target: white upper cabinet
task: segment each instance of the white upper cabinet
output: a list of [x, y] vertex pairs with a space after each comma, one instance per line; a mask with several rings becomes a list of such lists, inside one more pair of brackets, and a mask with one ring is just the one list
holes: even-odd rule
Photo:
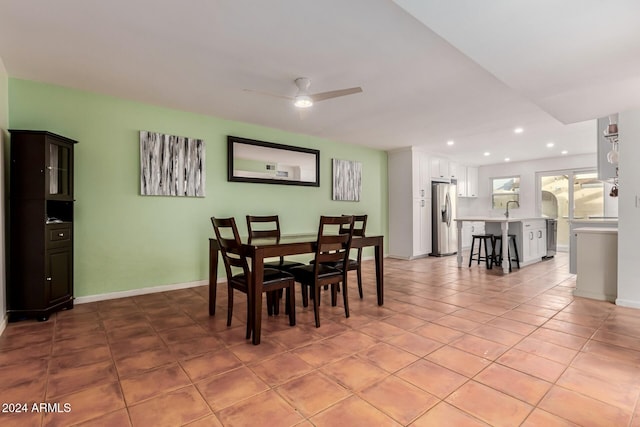
[[478, 197], [478, 167], [466, 166], [458, 166], [457, 188], [457, 192], [459, 197]]
[[460, 174], [465, 167], [456, 162], [450, 161], [449, 162], [449, 176], [451, 179], [458, 180], [460, 176]]
[[459, 165], [456, 178], [457, 182], [457, 193], [458, 197], [467, 197], [467, 167]]
[[431, 196], [429, 166], [429, 158], [426, 153], [419, 151], [413, 151], [412, 164], [413, 178], [412, 182], [413, 198], [419, 199], [430, 198]]
[[478, 197], [479, 180], [478, 175], [478, 167], [467, 166], [466, 169], [466, 188], [467, 192], [466, 197]]
[[430, 165], [431, 165], [431, 177], [439, 181], [450, 181], [449, 162], [447, 159], [432, 157]]

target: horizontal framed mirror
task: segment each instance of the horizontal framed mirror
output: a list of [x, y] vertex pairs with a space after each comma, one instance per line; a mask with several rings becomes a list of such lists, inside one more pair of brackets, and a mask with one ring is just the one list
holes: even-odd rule
[[228, 181], [309, 186], [319, 187], [319, 150], [310, 149], [248, 139], [228, 135]]

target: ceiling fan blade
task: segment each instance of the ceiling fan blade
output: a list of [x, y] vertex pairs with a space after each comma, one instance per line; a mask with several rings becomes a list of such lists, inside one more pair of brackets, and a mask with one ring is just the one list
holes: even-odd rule
[[312, 99], [315, 102], [338, 97], [354, 94], [363, 92], [361, 87], [354, 87], [352, 88], [344, 89], [325, 92], [309, 95]]
[[284, 99], [291, 101], [295, 100], [294, 99], [293, 97], [267, 92], [257, 90], [249, 89], [243, 89], [244, 92], [248, 92], [255, 93], [261, 95], [279, 98]]

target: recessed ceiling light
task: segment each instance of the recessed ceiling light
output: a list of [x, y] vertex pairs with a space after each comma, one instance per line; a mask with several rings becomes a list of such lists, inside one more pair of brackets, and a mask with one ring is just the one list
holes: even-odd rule
[[509, 162], [510, 160], [509, 156], [508, 158], [507, 156], [504, 160], [505, 162]]
[[518, 127], [514, 129], [514, 133], [518, 134], [523, 133], [524, 130], [522, 129], [524, 128]]
[[452, 140], [448, 140], [447, 143], [448, 146], [450, 146], [454, 145], [454, 141]]
[[562, 149], [561, 154], [564, 155], [568, 154], [568, 151], [567, 150], [563, 150]]
[[551, 148], [554, 147], [554, 143], [552, 142], [548, 142], [546, 145], [547, 148]]
[[489, 156], [490, 154], [490, 152], [484, 152], [484, 156]]

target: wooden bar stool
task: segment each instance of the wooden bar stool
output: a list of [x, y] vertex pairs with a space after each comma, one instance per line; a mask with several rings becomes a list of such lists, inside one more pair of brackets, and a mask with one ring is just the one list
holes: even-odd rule
[[[477, 260], [477, 264], [479, 265], [481, 261], [485, 261], [486, 267], [488, 269], [492, 269], [494, 254], [493, 249], [493, 234], [483, 234], [481, 235], [472, 235], [472, 241], [469, 260], [469, 268], [473, 260]], [[476, 240], [478, 241], [478, 252], [474, 254], [474, 249]], [[484, 256], [482, 255], [483, 241], [484, 243]], [[489, 253], [489, 249], [491, 249], [491, 253]]]
[[[516, 261], [516, 266], [519, 270], [520, 266], [519, 261], [519, 255], [516, 240], [516, 234], [509, 234], [508, 237], [509, 240], [508, 245], [508, 251], [509, 271], [512, 271], [512, 261]], [[502, 235], [497, 235], [493, 237], [492, 244], [492, 251], [494, 255], [494, 264], [500, 266], [502, 263], [503, 256], [502, 243]], [[513, 259], [511, 256], [511, 247], [512, 245], [515, 257]], [[496, 252], [496, 244], [499, 248], [498, 252]]]

